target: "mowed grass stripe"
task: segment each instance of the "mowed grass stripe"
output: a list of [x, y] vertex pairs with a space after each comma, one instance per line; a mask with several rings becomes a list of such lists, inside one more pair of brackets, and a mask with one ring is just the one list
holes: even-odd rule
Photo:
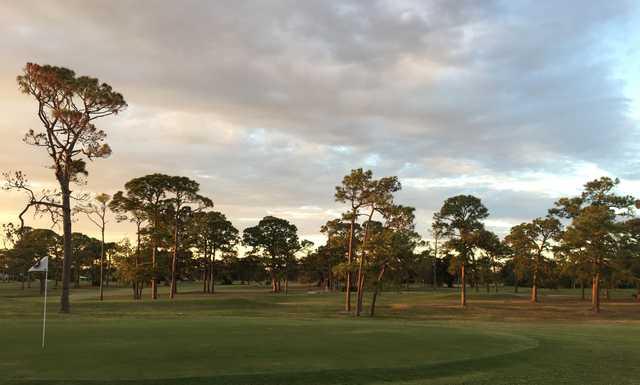
[[[414, 367], [501, 354], [534, 347], [536, 341], [520, 336], [477, 329], [383, 321], [355, 320], [313, 320], [307, 321], [240, 318], [231, 317], [206, 320], [116, 320], [89, 322], [55, 322], [49, 326], [48, 348], [43, 353], [34, 348], [38, 338], [38, 324], [34, 322], [15, 324], [0, 323], [9, 334], [2, 342], [15, 347], [9, 354], [0, 353], [1, 360], [13, 368], [13, 379], [73, 379], [92, 380], [97, 378], [117, 380], [122, 379], [144, 379], [253, 373], [292, 372], [307, 372], [333, 369]], [[143, 361], [158, 365], [143, 365]]]

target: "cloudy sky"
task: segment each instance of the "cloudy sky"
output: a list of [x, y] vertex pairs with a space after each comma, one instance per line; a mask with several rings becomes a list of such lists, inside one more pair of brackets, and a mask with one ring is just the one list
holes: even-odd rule
[[[318, 241], [319, 225], [339, 214], [343, 208], [333, 201], [334, 187], [351, 168], [371, 168], [376, 176], [398, 175], [404, 187], [397, 201], [417, 208], [419, 230], [426, 236], [430, 217], [446, 197], [461, 193], [477, 194], [493, 214], [486, 224], [502, 234], [512, 225], [543, 215], [557, 196], [577, 193], [582, 183], [605, 174], [622, 178], [622, 191], [640, 196], [640, 7], [636, 1], [310, 1], [192, 1], [170, 2], [16, 1], [0, 0], [0, 169], [23, 169], [36, 186], [52, 185], [53, 179], [45, 153], [20, 142], [25, 130], [38, 127], [34, 101], [18, 92], [15, 79], [27, 61], [58, 65], [105, 80], [124, 95], [130, 107], [119, 116], [99, 122], [108, 133], [113, 156], [92, 163], [86, 191], [114, 193], [130, 178], [156, 172], [189, 176], [201, 183], [203, 192], [242, 230], [269, 213], [292, 220], [306, 237]], [[0, 222], [14, 221], [23, 199], [21, 195], [2, 192]], [[107, 236], [116, 241], [132, 231], [131, 225], [112, 223]], [[80, 218], [76, 229], [96, 234], [90, 222]]]

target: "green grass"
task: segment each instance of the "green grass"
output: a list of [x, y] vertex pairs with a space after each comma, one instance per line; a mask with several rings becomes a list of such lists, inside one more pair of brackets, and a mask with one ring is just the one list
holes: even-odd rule
[[544, 291], [541, 304], [529, 305], [525, 288], [518, 294], [507, 288], [498, 293], [471, 292], [467, 309], [457, 308], [457, 291], [444, 289], [436, 292], [428, 290], [394, 291], [382, 293], [378, 317], [357, 319], [342, 311], [343, 293], [318, 293], [299, 286], [288, 295], [272, 295], [263, 288], [244, 286], [220, 286], [215, 296], [198, 293], [198, 285], [184, 284], [176, 301], [169, 301], [164, 293], [159, 301], [132, 301], [127, 289], [108, 289], [105, 302], [95, 301], [95, 288], [73, 290], [73, 315], [57, 314], [57, 293], [52, 291], [46, 350], [40, 350], [41, 300], [35, 289], [20, 290], [15, 284], [0, 283], [0, 383], [23, 384], [383, 384], [640, 384], [640, 304], [631, 300], [631, 291], [619, 290], [612, 293], [612, 300], [604, 302], [601, 315], [590, 314], [588, 302], [579, 301], [579, 292], [574, 290]]

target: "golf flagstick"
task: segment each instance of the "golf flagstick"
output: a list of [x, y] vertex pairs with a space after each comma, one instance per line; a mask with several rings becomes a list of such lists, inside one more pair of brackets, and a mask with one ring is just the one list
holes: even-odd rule
[[45, 272], [44, 294], [44, 303], [43, 318], [42, 339], [42, 349], [46, 348], [45, 347], [45, 341], [46, 321], [47, 299], [47, 295], [48, 273], [48, 269], [46, 269]]
[[42, 337], [42, 349], [44, 349], [45, 345], [46, 316], [47, 303], [48, 269], [48, 257], [44, 257], [38, 261], [35, 265], [28, 270], [30, 272], [45, 272], [44, 291], [44, 303], [43, 316]]

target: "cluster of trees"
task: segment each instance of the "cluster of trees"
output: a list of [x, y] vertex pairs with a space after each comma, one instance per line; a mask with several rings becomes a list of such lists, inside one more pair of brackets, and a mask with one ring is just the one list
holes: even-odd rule
[[[604, 177], [587, 183], [581, 196], [560, 198], [546, 216], [514, 226], [503, 239], [486, 228], [483, 222], [490, 214], [479, 198], [469, 195], [459, 195], [447, 199], [433, 217], [430, 240], [425, 242], [415, 230], [414, 208], [395, 203], [394, 195], [402, 188], [396, 177], [373, 178], [372, 172], [358, 169], [347, 175], [336, 189], [335, 200], [348, 206], [342, 217], [328, 221], [321, 229], [327, 240], [315, 249], [310, 241], [300, 240], [296, 226], [282, 218], [267, 216], [241, 233], [222, 213], [213, 210], [211, 200], [199, 194], [199, 184], [187, 178], [154, 174], [132, 179], [113, 196], [102, 194], [72, 210], [75, 215], [85, 214], [100, 230], [101, 240], [76, 232], [72, 233], [71, 281], [77, 288], [83, 278], [100, 287], [99, 296], [102, 300], [103, 286], [115, 283], [131, 286], [134, 300], [142, 298], [144, 287], [148, 288], [152, 299], [157, 299], [157, 284], [170, 286], [169, 295], [174, 298], [179, 280], [202, 281], [202, 292], [215, 293], [215, 282], [268, 282], [273, 292], [287, 293], [290, 281], [305, 282], [327, 291], [345, 291], [345, 310], [360, 316], [364, 310], [365, 293], [370, 291], [369, 314], [374, 316], [377, 297], [385, 284], [394, 288], [422, 285], [460, 287], [460, 306], [466, 306], [468, 287], [497, 291], [506, 285], [531, 287], [531, 302], [539, 302], [538, 287], [581, 287], [584, 300], [586, 287], [590, 287], [593, 310], [600, 311], [600, 293], [619, 287], [637, 287], [640, 301], [640, 219], [634, 217], [635, 199], [614, 192], [619, 181]], [[48, 229], [35, 229], [4, 224], [5, 249], [0, 254], [3, 275], [31, 284], [26, 270], [41, 257], [51, 257], [51, 276], [57, 283], [64, 279], [64, 237]], [[117, 221], [130, 221], [136, 225], [135, 241], [103, 242], [108, 210], [114, 211]], [[239, 245], [244, 246], [245, 256], [238, 257]]]
[[430, 242], [424, 242], [414, 230], [414, 208], [394, 204], [394, 193], [401, 189], [395, 176], [373, 180], [371, 171], [358, 169], [345, 176], [335, 195], [337, 201], [348, 204], [341, 220], [331, 220], [322, 228], [328, 239], [308, 261], [317, 269], [316, 276], [330, 287], [337, 274], [345, 283], [345, 310], [351, 310], [351, 287], [356, 289], [356, 316], [361, 313], [364, 288], [368, 287], [372, 292], [370, 315], [374, 314], [376, 297], [385, 276], [391, 274], [395, 285], [430, 281], [435, 289], [443, 283], [452, 286], [456, 282], [460, 288], [460, 304], [465, 307], [467, 299], [466, 290], [469, 285], [477, 290], [484, 285], [488, 291], [493, 287], [496, 291], [505, 284], [513, 285], [516, 292], [520, 285], [531, 286], [531, 302], [538, 302], [538, 287], [579, 286], [583, 288], [590, 285], [593, 311], [599, 312], [602, 286], [607, 297], [611, 288], [625, 286], [638, 288], [636, 298], [640, 301], [640, 220], [634, 217], [635, 199], [615, 192], [619, 180], [605, 177], [586, 183], [580, 196], [560, 198], [547, 215], [513, 227], [503, 239], [486, 228], [483, 222], [490, 213], [477, 196], [459, 195], [447, 199], [433, 217]]
[[[609, 288], [636, 285], [640, 301], [640, 219], [634, 217], [634, 197], [616, 194], [617, 180], [605, 177], [587, 183], [581, 196], [560, 198], [545, 216], [513, 227], [504, 239], [487, 229], [483, 222], [490, 214], [479, 198], [467, 194], [448, 198], [432, 218], [431, 241], [427, 242], [415, 231], [415, 209], [396, 203], [395, 196], [402, 187], [396, 176], [375, 179], [371, 171], [353, 169], [336, 188], [335, 200], [347, 206], [341, 218], [330, 220], [321, 229], [327, 241], [314, 249], [311, 242], [299, 239], [296, 226], [284, 219], [269, 216], [240, 233], [222, 212], [213, 211], [213, 200], [201, 194], [199, 183], [186, 177], [154, 174], [132, 179], [114, 195], [101, 194], [94, 197], [73, 194], [71, 184], [82, 183], [88, 174], [87, 160], [107, 157], [112, 151], [105, 142], [106, 133], [95, 126], [95, 120], [117, 114], [128, 106], [121, 94], [94, 78], [78, 75], [66, 68], [28, 63], [17, 80], [20, 90], [36, 99], [42, 131], [29, 130], [23, 141], [47, 151], [59, 189], [35, 192], [22, 172], [5, 173], [5, 189], [24, 191], [28, 201], [19, 215], [20, 226], [4, 225], [5, 248], [0, 252], [2, 276], [28, 282], [26, 269], [43, 256], [51, 257], [51, 276], [61, 283], [61, 312], [70, 312], [69, 289], [72, 282], [78, 287], [83, 276], [100, 287], [99, 298], [103, 299], [103, 287], [114, 281], [131, 286], [134, 298], [141, 299], [147, 286], [152, 300], [158, 297], [158, 283], [170, 286], [169, 298], [175, 298], [180, 280], [202, 280], [204, 292], [214, 293], [216, 281], [269, 281], [273, 292], [287, 292], [290, 280], [313, 283], [327, 290], [344, 290], [346, 311], [363, 314], [366, 291], [371, 293], [369, 312], [373, 317], [377, 298], [384, 285], [430, 284], [434, 287], [459, 285], [462, 306], [467, 305], [466, 286], [498, 290], [501, 285], [531, 286], [531, 302], [538, 302], [538, 287], [579, 286], [592, 288], [593, 311], [599, 311], [601, 287], [607, 296]], [[109, 209], [115, 213], [118, 221], [130, 221], [136, 226], [135, 240], [107, 244], [104, 239]], [[63, 224], [61, 236], [51, 230], [25, 227], [23, 216], [30, 209]], [[73, 215], [85, 215], [100, 230], [100, 240], [72, 231]], [[247, 249], [244, 257], [238, 259], [237, 246], [241, 244]]]

